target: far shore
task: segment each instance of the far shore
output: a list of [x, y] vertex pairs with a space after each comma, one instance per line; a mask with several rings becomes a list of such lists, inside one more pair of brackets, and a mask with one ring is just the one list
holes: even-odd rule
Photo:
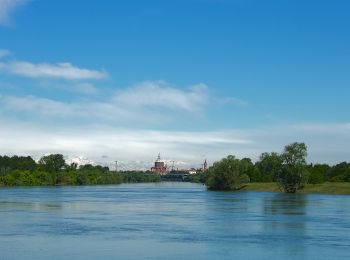
[[[324, 182], [326, 183], [318, 184], [308, 184], [302, 189], [297, 191], [299, 192], [296, 193], [305, 194], [327, 194], [346, 195], [350, 195], [350, 182]], [[247, 184], [244, 188], [241, 189], [244, 191], [250, 191], [273, 192], [282, 192], [279, 188], [277, 183], [251, 183]]]

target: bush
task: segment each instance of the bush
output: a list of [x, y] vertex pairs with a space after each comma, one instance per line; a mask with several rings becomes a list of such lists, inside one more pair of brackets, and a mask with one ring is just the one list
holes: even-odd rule
[[231, 155], [230, 155], [218, 162], [215, 162], [212, 167], [209, 168], [207, 180], [207, 185], [208, 189], [215, 190], [236, 190], [241, 189], [244, 184], [249, 182], [249, 177], [244, 171], [244, 163], [240, 160]]

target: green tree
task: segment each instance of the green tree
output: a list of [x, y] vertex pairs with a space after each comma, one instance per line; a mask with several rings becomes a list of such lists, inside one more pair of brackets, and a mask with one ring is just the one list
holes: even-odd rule
[[317, 184], [324, 183], [326, 180], [327, 176], [327, 172], [329, 172], [330, 166], [326, 164], [318, 164], [312, 165], [312, 164], [308, 166], [307, 169], [309, 173], [308, 183], [311, 184]]
[[346, 162], [342, 162], [332, 167], [328, 172], [328, 179], [332, 182], [350, 182], [350, 164]]
[[188, 175], [188, 180], [189, 182], [198, 183], [206, 183], [207, 176], [207, 172], [199, 171], [195, 174], [192, 174]]
[[218, 162], [215, 162], [212, 167], [209, 168], [207, 180], [207, 185], [208, 189], [217, 190], [237, 190], [242, 188], [243, 184], [249, 182], [249, 176], [243, 171], [245, 162], [242, 163], [240, 160], [231, 155], [230, 155]]
[[281, 156], [282, 161], [282, 165], [278, 175], [278, 182], [280, 186], [285, 192], [290, 193], [295, 193], [298, 189], [302, 188], [306, 180], [307, 171], [306, 170], [306, 166], [307, 146], [303, 143], [299, 143], [295, 142], [286, 146], [285, 147], [284, 151]]
[[258, 168], [261, 175], [261, 181], [264, 182], [269, 182], [276, 181], [278, 175], [280, 171], [282, 163], [282, 159], [280, 155], [274, 152], [270, 153], [266, 152], [262, 153], [259, 160], [256, 164], [257, 169]]
[[261, 174], [254, 164], [252, 162], [250, 158], [244, 158], [240, 160], [240, 169], [242, 173], [243, 174], [247, 174], [245, 175], [249, 176], [250, 182], [261, 182], [262, 180]]
[[57, 172], [63, 168], [65, 167], [65, 162], [64, 158], [62, 154], [50, 154], [52, 155], [43, 156], [39, 161], [39, 165], [44, 169], [49, 172]]
[[16, 156], [16, 155], [11, 157], [5, 156], [0, 156], [0, 175], [4, 175], [14, 170], [26, 170], [31, 171], [35, 170], [37, 166], [36, 163], [31, 157], [27, 156]]
[[67, 171], [67, 172], [72, 171], [76, 171], [78, 168], [78, 164], [74, 162], [73, 161], [70, 165], [66, 165], [65, 167]]

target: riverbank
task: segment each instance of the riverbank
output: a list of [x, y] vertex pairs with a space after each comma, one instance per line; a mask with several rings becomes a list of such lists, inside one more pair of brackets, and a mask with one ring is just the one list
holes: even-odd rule
[[[326, 183], [318, 184], [307, 184], [304, 188], [304, 189], [298, 191], [298, 193], [307, 194], [339, 194], [350, 195], [350, 182], [343, 182], [339, 183], [335, 182], [324, 182]], [[277, 184], [278, 183], [249, 183], [241, 190], [248, 191], [252, 191], [273, 192], [281, 192]]]

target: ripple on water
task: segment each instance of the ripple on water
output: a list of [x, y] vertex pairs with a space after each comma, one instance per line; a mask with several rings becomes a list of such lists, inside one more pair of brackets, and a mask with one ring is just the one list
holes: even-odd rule
[[181, 259], [185, 258], [216, 259], [331, 259], [341, 259], [350, 255], [348, 248], [350, 244], [350, 196], [314, 195], [298, 195], [256, 192], [209, 192], [201, 185], [185, 183], [160, 183], [156, 184], [125, 184], [116, 186], [60, 187], [0, 189], [0, 250], [4, 259], [38, 259], [109, 259], [114, 257], [126, 259], [153, 258]]

